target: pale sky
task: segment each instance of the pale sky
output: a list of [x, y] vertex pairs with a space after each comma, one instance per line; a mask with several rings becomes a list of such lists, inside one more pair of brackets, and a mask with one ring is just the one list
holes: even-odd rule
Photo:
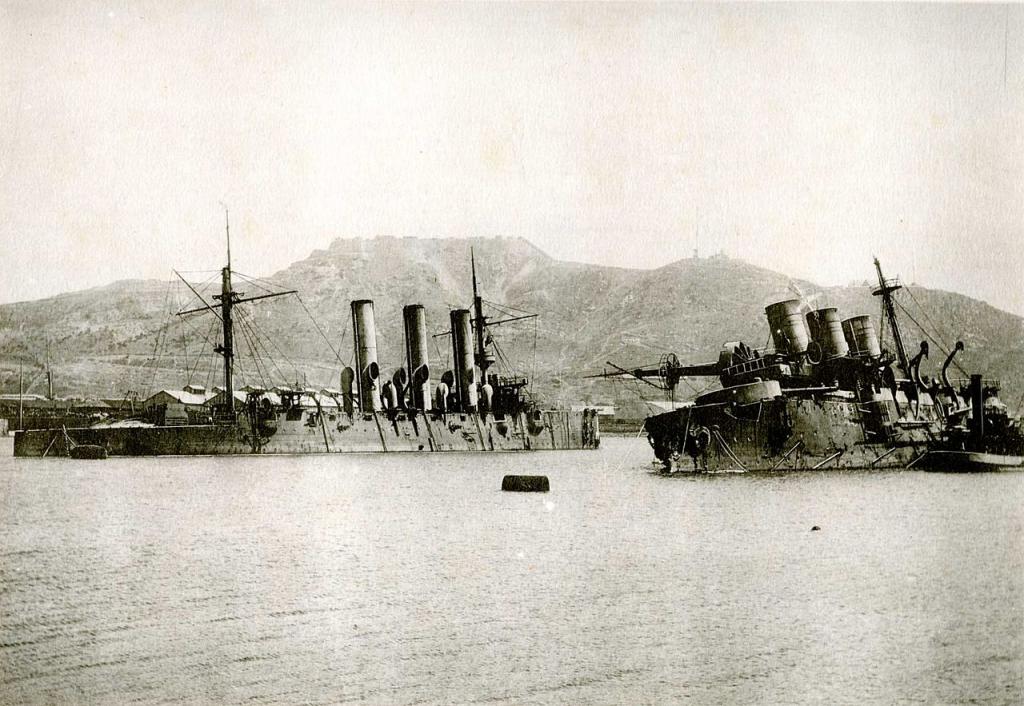
[[31, 299], [126, 278], [170, 276], [170, 270], [214, 269], [223, 263], [223, 201], [231, 207], [234, 265], [247, 274], [268, 275], [340, 236], [522, 236], [556, 258], [650, 269], [691, 254], [699, 225], [701, 254], [719, 252], [825, 285], [872, 278], [871, 255], [909, 281], [964, 293], [1024, 315], [1024, 5], [768, 5], [413, 4], [154, 2], [0, 2], [0, 242], [5, 264], [0, 301]]

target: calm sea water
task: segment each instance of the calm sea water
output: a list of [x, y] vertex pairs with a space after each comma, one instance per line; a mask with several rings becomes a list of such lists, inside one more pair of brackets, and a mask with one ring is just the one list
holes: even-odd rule
[[[1011, 703], [1024, 701], [1024, 474], [958, 475], [894, 472], [668, 478], [653, 474], [645, 441], [605, 438], [602, 451], [531, 454], [71, 460], [11, 459], [9, 443], [0, 449], [0, 703], [642, 703], [688, 701], [695, 703]], [[548, 494], [501, 493], [501, 477], [511, 472], [547, 473], [552, 483]]]

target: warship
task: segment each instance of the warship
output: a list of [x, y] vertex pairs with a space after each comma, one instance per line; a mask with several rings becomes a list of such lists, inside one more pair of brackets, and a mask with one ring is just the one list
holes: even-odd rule
[[412, 303], [403, 308], [406, 360], [386, 378], [378, 360], [373, 300], [361, 299], [351, 302], [355, 366], [340, 370], [340, 390], [312, 390], [287, 387], [234, 389], [234, 309], [242, 304], [290, 293], [294, 290], [245, 297], [232, 287], [229, 229], [227, 266], [222, 268], [219, 304], [210, 303], [190, 287], [204, 305], [177, 313], [183, 315], [211, 314], [220, 318], [222, 342], [213, 349], [223, 358], [223, 404], [215, 405], [202, 424], [176, 413], [82, 427], [17, 431], [13, 455], [21, 457], [64, 456], [83, 457], [248, 454], [279, 454], [460, 451], [469, 452], [580, 449], [595, 449], [601, 443], [597, 410], [572, 411], [539, 407], [528, 394], [529, 378], [491, 373], [495, 359], [490, 327], [534, 315], [492, 320], [484, 314], [472, 252], [473, 308], [450, 310], [449, 321], [453, 366], [434, 379], [435, 374], [428, 359], [428, 339], [425, 307]]
[[[870, 316], [856, 316], [841, 320], [836, 307], [812, 309], [799, 298], [773, 303], [764, 309], [774, 350], [758, 350], [740, 342], [725, 343], [716, 362], [684, 366], [674, 354], [664, 355], [658, 365], [629, 369], [608, 362], [613, 370], [597, 377], [635, 377], [671, 392], [683, 377], [717, 377], [722, 388], [702, 394], [670, 411], [647, 417], [643, 429], [664, 471], [775, 471], [909, 467], [922, 460], [942, 461], [937, 451], [955, 449], [963, 428], [980, 429], [986, 413], [1003, 409], [996, 396], [997, 386], [983, 388], [978, 377], [966, 386], [949, 381], [948, 370], [964, 344], [958, 343], [946, 357], [939, 380], [921, 376], [920, 366], [930, 351], [926, 340], [912, 357], [904, 344], [893, 296], [902, 286], [898, 279], [885, 279], [878, 259], [874, 261], [879, 283], [872, 293], [881, 298], [884, 321], [891, 328], [894, 352], [883, 350]], [[963, 433], [976, 441], [975, 451], [987, 451], [977, 430]]]

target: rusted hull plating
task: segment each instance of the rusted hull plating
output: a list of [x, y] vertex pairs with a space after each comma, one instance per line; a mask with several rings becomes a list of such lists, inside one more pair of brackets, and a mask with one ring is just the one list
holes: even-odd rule
[[582, 449], [597, 449], [600, 439], [598, 418], [594, 409], [582, 412], [544, 411], [532, 416], [524, 413], [502, 417], [478, 414], [396, 414], [391, 417], [385, 413], [327, 414], [310, 411], [293, 420], [279, 414], [273, 425], [261, 425], [259, 434], [254, 436], [252, 426], [243, 416], [237, 423], [179, 426], [82, 428], [20, 431], [15, 434], [14, 456], [21, 457], [67, 456], [72, 446], [86, 444], [105, 447], [110, 456], [350, 453], [453, 451], [471, 452]]
[[901, 468], [911, 464], [925, 452], [934, 423], [929, 420], [892, 422], [882, 435], [869, 433], [855, 401], [805, 398], [777, 398], [743, 406], [713, 405], [685, 408], [650, 417], [646, 421], [646, 431], [657, 458], [668, 471], [794, 471], [844, 469]]

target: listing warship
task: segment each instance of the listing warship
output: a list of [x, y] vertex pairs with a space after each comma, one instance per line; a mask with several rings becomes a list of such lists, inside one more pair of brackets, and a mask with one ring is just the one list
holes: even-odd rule
[[[970, 437], [984, 450], [981, 433], [985, 418], [1005, 409], [996, 396], [998, 385], [983, 386], [978, 375], [968, 385], [949, 381], [948, 369], [963, 346], [959, 341], [946, 358], [938, 380], [921, 375], [920, 366], [930, 349], [926, 340], [914, 356], [908, 354], [897, 318], [893, 293], [903, 288], [898, 279], [886, 279], [876, 258], [878, 285], [872, 293], [881, 298], [884, 318], [891, 330], [895, 353], [883, 350], [870, 316], [855, 316], [841, 321], [836, 308], [811, 309], [798, 298], [770, 304], [765, 310], [774, 350], [759, 351], [741, 342], [725, 343], [716, 362], [684, 366], [673, 353], [663, 357], [659, 365], [630, 370], [610, 363], [615, 371], [600, 374], [604, 377], [658, 378], [663, 389], [672, 391], [683, 377], [718, 377], [722, 388], [701, 395], [671, 411], [647, 417], [644, 428], [655, 455], [666, 471], [773, 471], [907, 467], [927, 458], [937, 460], [935, 452]], [[1001, 426], [1018, 435], [1004, 433], [1000, 438], [1019, 438], [1019, 423], [1010, 421]]]
[[527, 377], [494, 375], [490, 370], [495, 361], [488, 327], [521, 317], [492, 321], [484, 313], [473, 260], [473, 308], [451, 310], [449, 318], [453, 366], [432, 386], [433, 371], [428, 361], [428, 331], [424, 306], [412, 303], [403, 308], [406, 361], [386, 380], [378, 362], [373, 300], [351, 301], [355, 367], [345, 367], [340, 374], [341, 390], [234, 388], [233, 310], [239, 304], [295, 292], [270, 293], [247, 298], [233, 289], [229, 239], [227, 267], [222, 268], [219, 304], [208, 303], [193, 289], [204, 305], [178, 314], [211, 313], [221, 318], [222, 341], [214, 350], [223, 357], [224, 404], [216, 405], [205, 423], [195, 423], [169, 414], [150, 422], [138, 420], [84, 427], [17, 431], [14, 437], [15, 457], [68, 456], [90, 457], [125, 456], [468, 451], [472, 452], [580, 449], [597, 449], [600, 439], [597, 410], [573, 411], [541, 408], [529, 397]]

